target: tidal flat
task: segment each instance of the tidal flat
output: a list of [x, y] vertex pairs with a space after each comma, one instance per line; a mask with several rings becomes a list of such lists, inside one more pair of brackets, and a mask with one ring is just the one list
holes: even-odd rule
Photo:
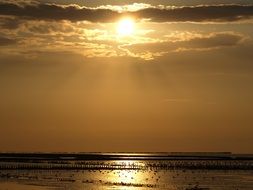
[[151, 189], [186, 190], [253, 190], [253, 162], [251, 157], [246, 157], [230, 155], [185, 155], [187, 156], [155, 155], [99, 155], [95, 154], [89, 155], [53, 155], [36, 155], [32, 157], [29, 155], [4, 155], [0, 156], [0, 190], [46, 190], [50, 189], [91, 190], [120, 190]]

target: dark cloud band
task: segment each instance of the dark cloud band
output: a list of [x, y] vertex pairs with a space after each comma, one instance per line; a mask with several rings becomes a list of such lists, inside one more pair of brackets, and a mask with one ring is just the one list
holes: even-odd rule
[[151, 19], [152, 21], [159, 22], [206, 22], [204, 21], [222, 22], [235, 21], [249, 19], [253, 16], [253, 6], [231, 5], [219, 5], [215, 6], [200, 6], [186, 7], [182, 7], [170, 9], [163, 9], [151, 8], [140, 10], [136, 13], [139, 17], [144, 18]]
[[53, 4], [35, 4], [20, 6], [16, 4], [10, 3], [0, 3], [0, 15], [9, 15], [21, 17], [29, 19], [54, 20], [63, 20], [80, 21], [84, 20], [94, 22], [107, 22], [111, 21], [117, 17], [118, 17], [119, 13], [111, 10], [109, 9], [97, 9], [85, 8], [75, 5], [65, 6]]
[[7, 15], [16, 16], [29, 19], [52, 20], [88, 21], [93, 22], [110, 22], [126, 14], [132, 15], [140, 19], [149, 19], [154, 22], [208, 22], [206, 21], [215, 22], [227, 22], [245, 20], [253, 18], [253, 5], [225, 5], [195, 6], [187, 7], [165, 8], [148, 8], [139, 10], [134, 12], [130, 12], [120, 13], [114, 10], [103, 8], [95, 8], [81, 7], [77, 5], [61, 6], [63, 5], [52, 4], [34, 3], [22, 5], [10, 2], [5, 2], [0, 3], [0, 15]]

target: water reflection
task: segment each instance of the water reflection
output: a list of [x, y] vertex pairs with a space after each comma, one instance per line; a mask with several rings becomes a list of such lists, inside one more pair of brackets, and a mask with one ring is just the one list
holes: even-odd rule
[[90, 184], [94, 185], [98, 189], [110, 189], [116, 187], [114, 188], [121, 189], [134, 189], [138, 188], [157, 187], [157, 182], [159, 181], [158, 174], [156, 178], [153, 176], [155, 176], [157, 172], [156, 171], [152, 171], [140, 169], [139, 170], [140, 166], [144, 166], [146, 165], [142, 162], [136, 161], [115, 161], [112, 163], [108, 163], [111, 165], [119, 165], [121, 169], [99, 170], [93, 170], [83, 171], [82, 174], [76, 177], [76, 181], [79, 181], [79, 179], [82, 179], [82, 183], [85, 185]]
[[0, 189], [6, 189], [5, 187], [10, 186], [12, 190], [22, 190], [26, 189], [41, 190], [51, 189], [86, 190], [90, 190], [94, 189], [99, 190], [110, 190], [115, 189], [119, 190], [154, 189], [169, 189], [173, 190], [180, 189], [193, 189], [197, 186], [203, 189], [213, 189], [232, 190], [236, 189], [251, 190], [253, 186], [253, 179], [252, 171], [232, 170], [189, 170], [172, 169], [168, 170], [144, 169], [140, 169], [139, 166], [145, 166], [145, 162], [135, 161], [126, 161], [100, 162], [96, 162], [93, 164], [108, 164], [116, 166], [124, 166], [118, 169], [108, 169], [76, 170], [0, 170]]

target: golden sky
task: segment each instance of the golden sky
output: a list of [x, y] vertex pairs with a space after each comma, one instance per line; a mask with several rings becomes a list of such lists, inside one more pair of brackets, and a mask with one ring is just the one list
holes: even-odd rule
[[0, 6], [0, 151], [162, 151], [228, 151], [252, 154], [253, 114], [253, 53], [253, 4], [247, 0], [219, 1], [211, 0], [163, 1], [115, 1], [111, 0], [65, 1], [1, 0]]

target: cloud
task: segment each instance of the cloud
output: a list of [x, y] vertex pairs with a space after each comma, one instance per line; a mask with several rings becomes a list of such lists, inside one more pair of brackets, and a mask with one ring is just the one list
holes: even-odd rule
[[29, 19], [48, 20], [63, 20], [80, 21], [84, 20], [94, 22], [108, 22], [113, 20], [117, 17], [119, 13], [115, 11], [108, 9], [97, 9], [91, 8], [81, 7], [77, 5], [68, 5], [68, 6], [53, 4], [47, 4], [41, 3], [33, 4], [35, 3], [21, 5], [11, 2], [3, 2], [1, 3], [0, 4], [0, 14], [3, 15], [7, 15], [16, 16]]
[[16, 40], [4, 37], [0, 36], [0, 46], [4, 46], [16, 44], [18, 42]]
[[157, 56], [161, 56], [170, 52], [182, 51], [191, 50], [208, 50], [223, 47], [229, 47], [238, 45], [246, 39], [246, 37], [240, 34], [239, 34], [232, 32], [220, 32], [218, 33], [213, 33], [206, 35], [197, 35], [194, 37], [190, 38], [187, 40], [181, 39], [183, 40], [174, 41], [170, 41], [168, 38], [166, 41], [151, 43], [145, 43], [125, 45], [121, 46], [122, 49], [126, 51], [129, 55], [142, 58], [147, 60], [152, 59]]
[[[191, 50], [196, 50], [200, 51], [205, 50], [210, 50], [222, 47], [232, 47], [242, 43], [246, 36], [233, 32], [205, 33], [205, 34], [194, 31], [179, 31], [171, 32], [159, 38], [153, 38], [148, 36], [136, 35], [131, 38], [127, 38], [126, 41], [117, 38], [112, 31], [107, 30], [106, 26], [97, 29], [87, 28], [88, 26], [83, 27], [83, 24], [79, 22], [61, 21], [56, 22], [48, 21], [38, 21], [30, 20], [22, 23], [20, 25], [16, 30], [6, 30], [2, 32], [2, 36], [5, 36], [5, 40], [2, 40], [2, 46], [5, 45], [15, 44], [15, 48], [12, 45], [12, 49], [6, 49], [10, 55], [11, 53], [27, 55], [31, 54], [31, 57], [36, 57], [41, 52], [53, 52], [57, 51], [66, 52], [72, 52], [83, 55], [85, 57], [116, 57], [121, 56], [136, 57], [145, 60], [150, 60], [168, 53]], [[17, 45], [13, 39], [19, 39]], [[90, 25], [99, 25], [90, 23]]]
[[[35, 57], [42, 52], [53, 52], [57, 51], [64, 52], [72, 52], [76, 54], [80, 54], [86, 57], [122, 57], [124, 56], [140, 58], [144, 60], [150, 60], [168, 53], [192, 50], [204, 51], [224, 47], [232, 47], [241, 43], [246, 38], [241, 34], [231, 32], [205, 33], [198, 31], [177, 31], [171, 30], [165, 34], [154, 30], [136, 30], [135, 35], [124, 38], [120, 38], [116, 35], [115, 30], [116, 23], [92, 23], [95, 22], [107, 22], [129, 11], [116, 10], [117, 7], [106, 6], [94, 8], [83, 7], [76, 5], [69, 5], [43, 4], [37, 1], [29, 1], [23, 0], [21, 1], [1, 1], [0, 6], [0, 37], [0, 45], [5, 47], [1, 48], [2, 53], [14, 54], [31, 55], [30, 57]], [[161, 22], [161, 17], [166, 23], [165, 15], [170, 12], [189, 9], [191, 10], [206, 7], [212, 7], [214, 6], [177, 7], [171, 8], [162, 6], [154, 7], [150, 7], [146, 4], [139, 6], [138, 11], [130, 7], [131, 13], [139, 18], [149, 18], [153, 21], [157, 21]], [[251, 7], [245, 6], [234, 5], [236, 11], [238, 7]], [[223, 8], [233, 6], [231, 5], [219, 5]], [[150, 13], [154, 10], [159, 11], [156, 13]], [[155, 23], [148, 23], [151, 25], [159, 25]], [[192, 17], [190, 13], [188, 18]], [[211, 14], [209, 11], [206, 15]], [[86, 22], [87, 20], [92, 22]]]
[[199, 6], [182, 7], [164, 8], [149, 8], [141, 10], [135, 13], [141, 18], [149, 19], [155, 22], [227, 22], [243, 20], [252, 18], [253, 14], [253, 6], [251, 5], [201, 5]]
[[1, 3], [5, 4], [8, 3], [20, 6], [34, 5], [39, 3], [39, 1], [35, 0], [1, 0]]
[[166, 7], [162, 6], [154, 7], [149, 7], [146, 3], [142, 6], [143, 8], [137, 6], [135, 10], [133, 7], [121, 9], [120, 11], [117, 7], [108, 6], [98, 7], [96, 8], [82, 7], [78, 5], [61, 5], [44, 3], [33, 1], [20, 1], [22, 3], [17, 3], [18, 1], [4, 1], [0, 3], [0, 15], [7, 15], [20, 17], [28, 19], [49, 20], [62, 20], [79, 21], [102, 22], [114, 22], [117, 18], [126, 14], [135, 16], [136, 18], [143, 19], [148, 19], [154, 22], [225, 22], [238, 21], [252, 19], [253, 15], [253, 5], [206, 5], [182, 7]]
[[11, 17], [1, 17], [0, 15], [0, 28], [3, 29], [14, 29], [18, 28], [21, 23], [21, 21], [15, 18]]
[[207, 35], [209, 36], [197, 37], [187, 41], [180, 44], [179, 42], [179, 46], [181, 45], [186, 47], [187, 48], [211, 48], [228, 46], [232, 46], [236, 45], [241, 42], [245, 38], [243, 35], [232, 32], [222, 32], [218, 33], [214, 33]]

